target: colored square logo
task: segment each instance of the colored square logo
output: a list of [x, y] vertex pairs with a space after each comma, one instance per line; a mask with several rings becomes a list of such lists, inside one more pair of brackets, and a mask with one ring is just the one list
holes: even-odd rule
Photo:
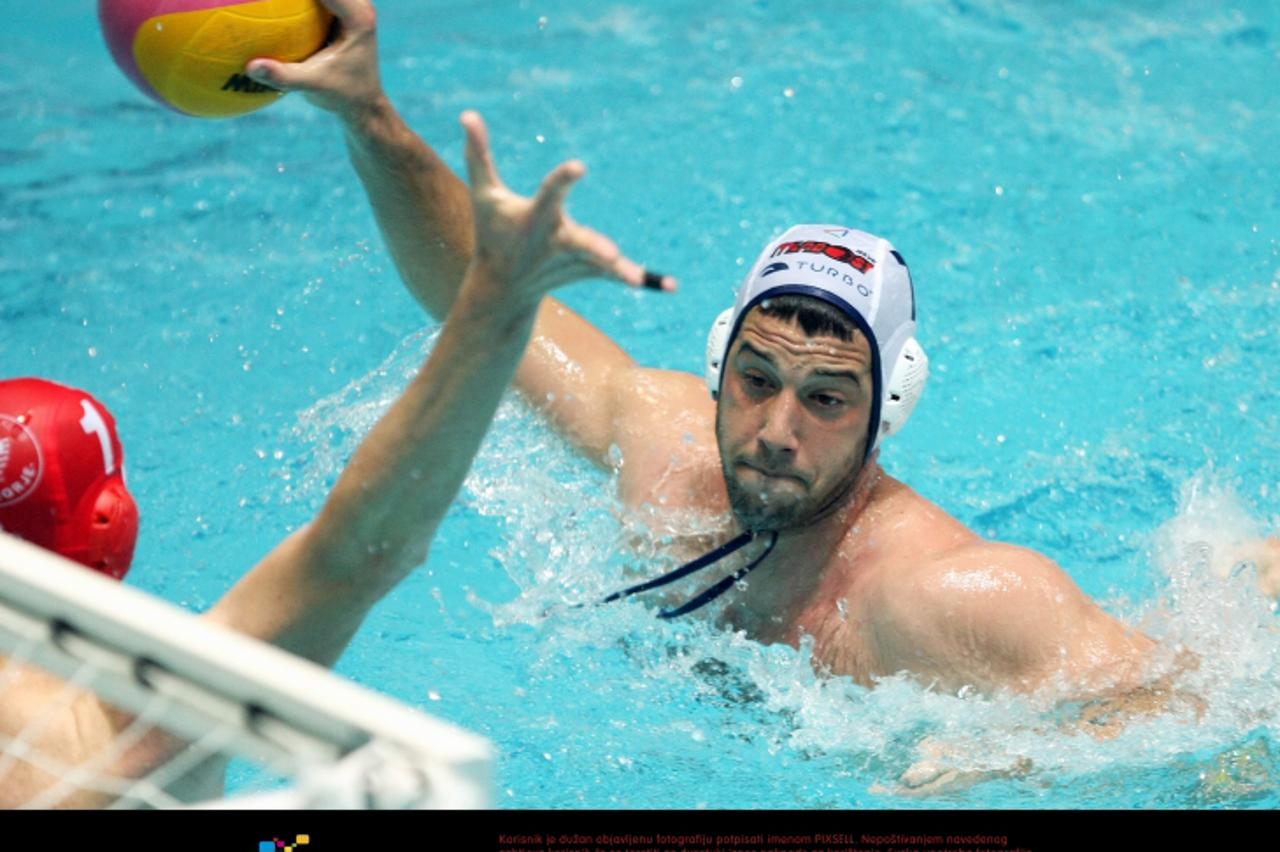
[[258, 852], [275, 852], [276, 847], [274, 841], [260, 841]]

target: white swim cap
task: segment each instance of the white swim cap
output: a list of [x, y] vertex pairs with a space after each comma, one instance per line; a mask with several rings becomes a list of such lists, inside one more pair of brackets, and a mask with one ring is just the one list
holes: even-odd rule
[[867, 452], [868, 456], [883, 435], [895, 433], [905, 423], [921, 393], [927, 376], [927, 358], [914, 337], [916, 326], [914, 288], [906, 262], [887, 240], [861, 231], [833, 225], [797, 225], [764, 248], [739, 289], [736, 304], [717, 319], [707, 343], [707, 381], [713, 393], [718, 395], [723, 361], [749, 310], [769, 298], [787, 295], [810, 296], [833, 305], [852, 320], [871, 343], [874, 390]]

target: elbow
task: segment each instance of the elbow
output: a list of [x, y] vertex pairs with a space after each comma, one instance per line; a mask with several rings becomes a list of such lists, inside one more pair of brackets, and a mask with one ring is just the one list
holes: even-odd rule
[[309, 566], [310, 579], [320, 586], [359, 598], [381, 599], [416, 568], [425, 562], [429, 553], [429, 537], [409, 542], [370, 541], [366, 543], [351, 539], [338, 542], [311, 541], [307, 543], [305, 564]]
[[349, 556], [350, 563], [339, 572], [341, 581], [354, 583], [379, 599], [387, 594], [416, 568], [426, 561], [429, 551], [429, 544], [424, 541], [395, 546], [385, 543], [366, 546], [361, 554]]

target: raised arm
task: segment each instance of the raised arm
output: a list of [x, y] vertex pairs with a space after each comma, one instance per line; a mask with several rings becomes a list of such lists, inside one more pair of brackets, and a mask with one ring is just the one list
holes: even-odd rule
[[[478, 250], [472, 258], [435, 349], [416, 378], [360, 445], [314, 522], [279, 545], [208, 612], [206, 617], [327, 666], [338, 659], [374, 603], [426, 558], [430, 538], [453, 500], [526, 346], [540, 300], [550, 289], [584, 278], [612, 278], [639, 285], [643, 274], [607, 238], [572, 222], [563, 212], [564, 196], [582, 174], [582, 165], [570, 161], [552, 172], [535, 198], [522, 198], [505, 188], [494, 167], [483, 121], [474, 113], [463, 116], [472, 186], [466, 204], [474, 208]], [[28, 745], [69, 766], [99, 760], [134, 718], [50, 675], [9, 664], [4, 677], [10, 681], [0, 713], [0, 739], [25, 735], [39, 720], [36, 735]], [[0, 807], [23, 805], [45, 792], [50, 806], [99, 807], [110, 804], [110, 794], [60, 785], [60, 779], [28, 762], [0, 760]], [[119, 778], [143, 778], [189, 745], [161, 728], [146, 733], [104, 771]], [[228, 757], [214, 754], [169, 783], [169, 792], [183, 801], [200, 801], [220, 793]], [[49, 719], [51, 703], [66, 692], [70, 703]]]
[[[339, 34], [330, 46], [304, 63], [288, 64], [257, 59], [247, 68], [251, 77], [274, 87], [304, 92], [312, 102], [336, 115], [342, 123], [351, 160], [367, 192], [374, 214], [398, 269], [410, 292], [434, 317], [443, 318], [451, 308], [474, 250], [474, 230], [467, 187], [426, 143], [409, 128], [385, 95], [379, 79], [375, 9], [368, 0], [324, 0], [339, 19]], [[637, 367], [631, 357], [600, 330], [557, 301], [546, 298], [538, 314], [531, 345], [516, 375], [516, 387], [571, 441], [595, 462], [605, 464], [611, 444], [628, 442], [630, 433], [618, 426], [634, 418], [621, 408], [619, 392], [635, 384]], [[671, 374], [671, 381], [686, 381], [682, 374]], [[647, 379], [663, 383], [662, 374]]]
[[[529, 339], [540, 300], [552, 288], [588, 277], [612, 278], [639, 285], [643, 274], [606, 237], [572, 222], [563, 212], [563, 199], [584, 170], [578, 162], [557, 167], [534, 199], [520, 198], [503, 185], [491, 160], [485, 126], [477, 114], [464, 115], [472, 187], [466, 202], [473, 209], [478, 244], [437, 345], [417, 377], [363, 441], [315, 521], [280, 544], [208, 612], [208, 618], [323, 664], [335, 662], [372, 606], [426, 557], [428, 543], [458, 490]], [[0, 711], [0, 738], [19, 735], [40, 719], [39, 736], [31, 745], [69, 765], [96, 760], [134, 718], [49, 675], [12, 667], [5, 673], [11, 683]], [[188, 746], [184, 741], [155, 728], [115, 760], [107, 772], [125, 778], [145, 776]], [[30, 765], [0, 765], [0, 806], [20, 805], [59, 784], [59, 779]], [[227, 758], [216, 754], [170, 783], [170, 793], [185, 801], [207, 798], [220, 792]], [[111, 803], [108, 794], [71, 788], [53, 794], [50, 804], [94, 808]], [[50, 699], [68, 690], [76, 694], [66, 709], [47, 719]]]
[[570, 220], [563, 211], [563, 199], [585, 170], [579, 162], [565, 163], [551, 173], [534, 199], [520, 198], [504, 186], [492, 162], [484, 122], [472, 112], [462, 119], [467, 132], [467, 161], [472, 183], [466, 204], [473, 209], [477, 246], [438, 342], [419, 375], [361, 444], [314, 523], [282, 543], [213, 608], [210, 617], [325, 664], [335, 661], [373, 604], [426, 557], [429, 540], [456, 494], [528, 342], [542, 296], [555, 287], [588, 277], [608, 277], [639, 286], [644, 274], [605, 237]]
[[369, 0], [323, 0], [339, 20], [336, 39], [305, 63], [288, 64], [266, 59], [255, 60], [246, 68], [249, 76], [272, 87], [303, 92], [312, 103], [340, 118], [352, 163], [366, 189], [379, 226], [408, 289], [437, 320], [446, 316], [459, 290], [475, 244], [471, 204], [467, 186], [405, 123], [382, 90], [378, 65], [377, 14]]

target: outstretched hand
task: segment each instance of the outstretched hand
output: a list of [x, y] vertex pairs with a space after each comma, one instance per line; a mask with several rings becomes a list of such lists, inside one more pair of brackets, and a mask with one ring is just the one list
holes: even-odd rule
[[975, 750], [975, 744], [967, 741], [946, 741], [927, 735], [917, 746], [916, 752], [919, 759], [903, 772], [895, 786], [874, 783], [869, 790], [873, 793], [915, 797], [953, 794], [993, 779], [1023, 777], [1033, 769], [1029, 758], [1011, 755], [1005, 765], [987, 766], [973, 765], [991, 762], [988, 757], [979, 758]]
[[476, 244], [473, 264], [492, 280], [504, 282], [504, 297], [532, 306], [555, 287], [587, 278], [608, 278], [634, 286], [643, 286], [670, 291], [675, 289], [675, 280], [667, 276], [656, 276], [622, 254], [613, 240], [572, 220], [564, 210], [564, 202], [572, 186], [585, 174], [585, 167], [580, 161], [569, 161], [552, 170], [532, 200], [516, 194], [504, 184], [493, 161], [486, 124], [478, 113], [469, 110], [460, 118], [466, 133], [466, 160], [474, 215]]
[[285, 63], [272, 59], [253, 59], [246, 67], [246, 74], [256, 81], [283, 91], [301, 91], [313, 104], [351, 120], [383, 99], [378, 67], [375, 9], [369, 0], [319, 0], [336, 16], [338, 25], [335, 38], [325, 47], [301, 63]]

